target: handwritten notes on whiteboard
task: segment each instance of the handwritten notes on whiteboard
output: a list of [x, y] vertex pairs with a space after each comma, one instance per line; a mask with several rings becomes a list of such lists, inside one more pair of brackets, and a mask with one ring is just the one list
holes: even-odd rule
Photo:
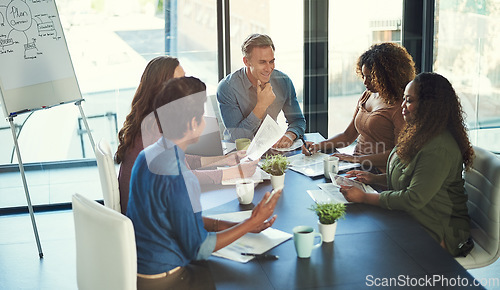
[[0, 64], [0, 83], [4, 91], [41, 83], [73, 77], [74, 72], [64, 37], [55, 2], [51, 0], [0, 0]]
[[9, 117], [34, 110], [49, 108], [58, 105], [75, 101], [82, 99], [78, 84], [69, 53], [55, 2], [51, 0], [0, 0], [0, 99], [5, 116]]

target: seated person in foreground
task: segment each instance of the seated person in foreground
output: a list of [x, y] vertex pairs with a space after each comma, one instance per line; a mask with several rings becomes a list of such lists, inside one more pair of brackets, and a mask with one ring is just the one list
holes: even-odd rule
[[384, 172], [388, 156], [392, 149], [396, 144], [399, 133], [404, 123], [401, 111], [402, 96], [405, 87], [415, 76], [415, 64], [411, 56], [404, 47], [394, 43], [381, 43], [372, 46], [358, 58], [356, 70], [358, 75], [363, 79], [363, 83], [366, 89], [358, 101], [353, 118], [345, 131], [325, 141], [315, 144], [307, 141], [302, 151], [308, 156], [308, 149], [313, 153], [321, 150], [326, 153], [335, 152], [335, 148], [342, 148], [348, 146], [357, 140], [353, 155], [337, 153], [333, 154], [342, 160], [362, 164], [363, 169], [376, 172]]
[[132, 172], [127, 216], [132, 220], [136, 237], [138, 272], [137, 284], [139, 289], [215, 289], [211, 274], [207, 266], [197, 261], [206, 259], [214, 252], [228, 245], [248, 232], [259, 232], [269, 227], [274, 223], [276, 216], [271, 217], [282, 191], [279, 191], [266, 203], [271, 194], [267, 192], [253, 210], [250, 218], [238, 224], [201, 217], [200, 182], [186, 166], [184, 151], [188, 145], [197, 142], [205, 125], [203, 116], [206, 97], [205, 84], [195, 77], [185, 77], [170, 80], [159, 93], [154, 102], [156, 121], [163, 135], [157, 142], [141, 151], [136, 160]]
[[292, 81], [287, 75], [275, 69], [274, 44], [269, 36], [260, 34], [252, 34], [244, 41], [242, 48], [244, 67], [220, 80], [217, 90], [217, 99], [219, 103], [222, 118], [227, 131], [230, 136], [230, 140], [234, 142], [237, 138], [253, 138], [267, 114], [276, 121], [278, 114], [283, 111], [288, 124], [288, 128], [284, 135], [273, 147], [282, 148], [290, 147], [296, 139], [303, 135], [305, 131], [305, 119], [300, 108]]
[[[142, 134], [141, 129], [141, 124], [147, 116], [152, 117], [153, 105], [156, 96], [164, 83], [172, 78], [177, 78], [185, 76], [184, 70], [177, 59], [169, 56], [158, 56], [150, 61], [143, 72], [139, 85], [132, 101], [131, 111], [127, 116], [123, 126], [118, 135], [119, 145], [115, 156], [115, 160], [120, 166], [118, 178], [119, 182], [120, 200], [121, 210], [124, 215], [126, 213], [129, 196], [129, 187], [131, 170], [137, 156], [141, 150], [157, 141], [161, 136], [157, 127], [147, 131], [147, 136]], [[247, 154], [243, 151], [241, 151], [224, 156], [204, 157], [193, 155], [186, 155], [186, 159], [189, 166], [202, 184], [219, 184], [224, 180], [230, 180], [240, 176], [240, 172], [237, 166], [239, 160]], [[257, 166], [256, 162], [249, 162], [241, 165], [241, 169], [245, 176], [252, 176], [255, 172]], [[217, 166], [232, 166], [220, 170], [216, 169]]]
[[434, 73], [422, 73], [406, 86], [403, 105], [403, 114], [406, 124], [399, 137], [399, 143], [391, 152], [387, 166], [387, 174], [374, 174], [362, 171], [351, 171], [347, 173], [349, 177], [356, 176], [357, 180], [369, 184], [386, 184], [389, 189], [378, 194], [366, 193], [356, 187], [342, 187], [341, 191], [348, 201], [371, 204], [389, 209], [406, 211], [418, 221], [441, 246], [454, 256], [466, 256], [473, 246], [470, 236], [470, 220], [466, 203], [468, 199], [464, 189], [463, 169], [467, 170], [471, 167], [474, 153], [465, 128], [462, 108], [454, 89], [446, 78]]

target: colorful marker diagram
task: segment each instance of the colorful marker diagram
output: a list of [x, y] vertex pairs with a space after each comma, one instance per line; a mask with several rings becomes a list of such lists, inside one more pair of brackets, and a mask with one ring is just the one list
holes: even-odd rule
[[18, 52], [21, 50], [24, 59], [34, 59], [42, 55], [44, 51], [43, 46], [38, 45], [41, 39], [55, 41], [59, 41], [61, 37], [56, 25], [58, 16], [56, 12], [52, 13], [43, 10], [47, 3], [51, 3], [51, 0], [0, 0], [0, 55]]

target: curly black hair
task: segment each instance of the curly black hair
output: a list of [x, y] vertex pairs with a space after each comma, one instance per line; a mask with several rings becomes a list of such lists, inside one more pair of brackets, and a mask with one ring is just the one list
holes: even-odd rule
[[357, 63], [356, 71], [359, 76], [363, 78], [362, 69], [363, 65], [371, 71], [372, 84], [386, 103], [393, 104], [402, 99], [405, 86], [415, 77], [416, 73], [415, 64], [412, 57], [403, 46], [393, 43], [380, 43], [372, 46], [358, 58]]

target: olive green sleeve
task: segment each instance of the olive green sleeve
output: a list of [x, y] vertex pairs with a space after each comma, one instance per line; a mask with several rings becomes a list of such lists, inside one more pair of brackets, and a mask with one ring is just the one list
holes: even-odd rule
[[396, 186], [392, 188], [403, 188], [400, 190], [393, 190], [385, 191], [380, 194], [380, 206], [384, 208], [409, 211], [414, 210], [418, 210], [422, 208], [441, 190], [445, 180], [449, 173], [453, 158], [449, 155], [446, 149], [442, 148], [432, 148], [432, 150], [422, 150], [416, 155], [412, 161], [403, 172], [398, 181], [410, 185], [406, 186]]

